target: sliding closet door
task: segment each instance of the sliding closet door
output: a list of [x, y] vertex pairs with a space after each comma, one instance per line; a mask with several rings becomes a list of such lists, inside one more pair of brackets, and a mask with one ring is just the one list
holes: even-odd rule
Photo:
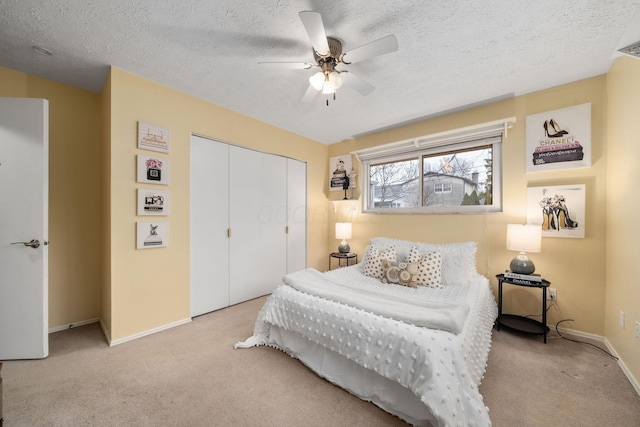
[[231, 231], [230, 246], [230, 303], [234, 304], [270, 293], [282, 282], [282, 278], [286, 271], [286, 182], [287, 166], [285, 158], [236, 147], [230, 145], [230, 227]]
[[229, 306], [229, 241], [228, 237], [229, 215], [229, 145], [192, 135], [191, 139], [190, 180], [190, 246], [191, 278], [191, 317], [196, 316]]
[[306, 163], [292, 159], [287, 159], [287, 223], [288, 227], [287, 242], [287, 273], [289, 273], [306, 268], [306, 220], [307, 216], [306, 201], [307, 194]]

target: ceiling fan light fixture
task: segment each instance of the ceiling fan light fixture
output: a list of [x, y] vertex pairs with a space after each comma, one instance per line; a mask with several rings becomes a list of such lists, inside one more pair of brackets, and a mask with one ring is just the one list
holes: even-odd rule
[[324, 85], [325, 80], [325, 76], [323, 72], [319, 71], [311, 76], [309, 79], [309, 82], [312, 87], [317, 90], [322, 90]]
[[333, 71], [328, 74], [328, 82], [332, 89], [336, 90], [340, 88], [341, 87], [343, 83], [339, 73], [337, 71]]

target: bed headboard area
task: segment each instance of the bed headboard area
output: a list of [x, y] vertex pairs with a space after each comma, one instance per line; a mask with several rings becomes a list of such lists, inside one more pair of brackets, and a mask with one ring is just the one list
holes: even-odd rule
[[397, 262], [406, 262], [410, 252], [413, 246], [423, 256], [435, 251], [439, 252], [442, 257], [442, 280], [443, 284], [463, 283], [472, 279], [478, 275], [476, 264], [476, 259], [477, 245], [475, 241], [437, 244], [421, 242], [415, 242], [385, 237], [375, 237], [370, 239], [371, 245], [381, 251], [383, 251], [391, 247], [395, 247], [396, 258]]

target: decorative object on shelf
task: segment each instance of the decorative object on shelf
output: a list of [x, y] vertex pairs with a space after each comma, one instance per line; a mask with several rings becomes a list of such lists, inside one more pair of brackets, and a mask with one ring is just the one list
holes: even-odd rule
[[591, 167], [591, 104], [588, 103], [527, 116], [526, 121], [526, 172], [532, 172], [585, 167]]
[[541, 226], [543, 237], [575, 238], [584, 238], [585, 234], [585, 184], [572, 184], [571, 185], [532, 187], [528, 187], [527, 208], [527, 223]]
[[349, 176], [347, 176], [344, 181], [343, 184], [344, 196], [343, 200], [349, 200], [347, 196], [347, 189], [349, 188], [350, 180]]
[[539, 225], [526, 224], [507, 224], [507, 235], [506, 246], [507, 250], [516, 251], [520, 253], [513, 258], [510, 264], [510, 270], [515, 273], [531, 275], [535, 270], [535, 264], [527, 257], [526, 252], [537, 253], [541, 252], [541, 242], [542, 230]]
[[137, 155], [137, 182], [168, 185], [169, 179], [169, 160], [165, 158], [152, 157], [141, 155]]
[[158, 126], [143, 122], [138, 122], [138, 148], [165, 153], [169, 152], [170, 133], [168, 128]]
[[341, 253], [350, 253], [350, 247], [348, 243], [347, 244], [347, 239], [351, 239], [352, 235], [352, 223], [335, 223], [335, 235], [336, 239], [341, 239], [341, 242], [338, 247], [338, 251]]

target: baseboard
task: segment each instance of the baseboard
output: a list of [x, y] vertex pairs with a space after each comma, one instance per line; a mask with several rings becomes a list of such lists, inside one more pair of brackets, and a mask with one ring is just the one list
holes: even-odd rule
[[115, 340], [111, 340], [109, 336], [106, 333], [105, 335], [110, 346], [114, 346], [146, 336], [172, 328], [178, 326], [191, 322], [191, 318], [187, 318], [182, 320], [181, 320], [168, 324], [155, 328], [122, 338]]
[[98, 322], [101, 320], [98, 318], [93, 318], [91, 319], [90, 319], [73, 323], [59, 326], [55, 327], [49, 329], [49, 334], [69, 329], [86, 325]]
[[617, 353], [615, 349], [611, 343], [605, 337], [580, 331], [570, 329], [562, 328], [558, 328], [561, 334], [566, 334], [595, 340], [600, 342], [604, 344], [607, 348], [610, 353], [617, 358], [618, 364], [622, 370], [629, 380], [632, 386], [635, 390], [638, 395], [640, 395], [640, 384], [633, 374], [629, 369], [624, 362]]

